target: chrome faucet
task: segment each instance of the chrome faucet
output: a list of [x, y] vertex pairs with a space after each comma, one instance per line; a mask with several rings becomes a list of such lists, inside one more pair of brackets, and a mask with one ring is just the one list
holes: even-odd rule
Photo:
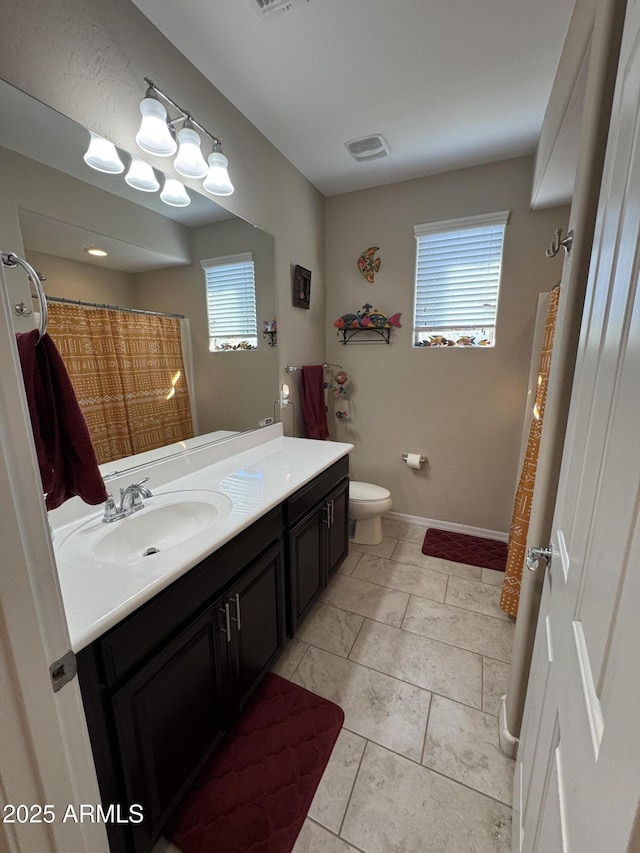
[[132, 484], [123, 489], [120, 489], [120, 506], [117, 507], [112, 495], [109, 493], [105, 506], [102, 521], [106, 523], [110, 523], [128, 516], [144, 507], [142, 498], [146, 499], [152, 497], [152, 492], [142, 485], [150, 479], [146, 476], [140, 482]]

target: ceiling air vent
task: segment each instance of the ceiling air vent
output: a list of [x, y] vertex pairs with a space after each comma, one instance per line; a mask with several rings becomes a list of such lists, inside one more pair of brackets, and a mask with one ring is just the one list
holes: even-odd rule
[[372, 135], [352, 140], [345, 143], [347, 148], [354, 159], [360, 162], [369, 161], [385, 157], [389, 155], [389, 149], [387, 144], [383, 137], [379, 134]]
[[265, 19], [278, 16], [278, 14], [286, 12], [295, 6], [308, 2], [308, 0], [250, 0], [251, 4], [261, 17]]

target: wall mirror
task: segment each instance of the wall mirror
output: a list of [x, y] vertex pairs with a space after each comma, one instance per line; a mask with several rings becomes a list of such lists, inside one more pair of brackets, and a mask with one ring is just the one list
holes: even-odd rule
[[[0, 199], [0, 245], [4, 251], [16, 251], [11, 242], [16, 232], [2, 226], [17, 219], [25, 257], [46, 279], [43, 286], [49, 296], [184, 315], [190, 320], [193, 358], [191, 395], [196, 416], [194, 425], [201, 442], [259, 427], [259, 421], [272, 416], [278, 388], [278, 353], [261, 334], [263, 322], [275, 319], [274, 237], [233, 215], [212, 200], [188, 187], [191, 204], [185, 208], [169, 207], [160, 200], [159, 193], [140, 192], [127, 186], [123, 175], [102, 175], [82, 162], [89, 140], [89, 130], [0, 80], [0, 107], [3, 119], [0, 129], [0, 174], [4, 191]], [[255, 267], [258, 349], [248, 351], [210, 352], [202, 260], [252, 251]], [[97, 245], [109, 252], [105, 258], [91, 258], [85, 248]], [[125, 471], [129, 464], [124, 460], [110, 466]], [[166, 453], [182, 452], [182, 446], [168, 445]], [[131, 154], [121, 152], [126, 168]], [[18, 276], [12, 270], [5, 278]], [[141, 461], [131, 457], [131, 465]]]

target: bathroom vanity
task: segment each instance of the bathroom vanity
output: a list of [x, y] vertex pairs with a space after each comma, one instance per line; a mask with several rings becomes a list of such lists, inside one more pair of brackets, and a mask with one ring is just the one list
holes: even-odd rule
[[[229, 500], [230, 510], [208, 533], [200, 532], [168, 555], [155, 554], [145, 559], [175, 563], [159, 580], [152, 562], [138, 561], [123, 570], [131, 575], [147, 573], [135, 595], [125, 586], [119, 606], [113, 592], [105, 597], [101, 616], [88, 599], [89, 622], [76, 610], [69, 620], [76, 653], [80, 683], [103, 804], [120, 804], [123, 816], [134, 803], [143, 806], [144, 822], [107, 824], [112, 853], [150, 851], [177, 804], [241, 711], [266, 672], [271, 668], [299, 620], [303, 617], [348, 553], [348, 445], [276, 437], [241, 452], [243, 436], [230, 440], [225, 450], [235, 452], [209, 465], [206, 448], [199, 459], [179, 460], [195, 470], [185, 477], [169, 480], [154, 495], [165, 498], [200, 493], [206, 484]], [[56, 531], [60, 554], [68, 553], [64, 546], [74, 534], [104, 536], [95, 513], [90, 520], [75, 522]], [[78, 571], [59, 562], [64, 603], [76, 608], [79, 598], [67, 595], [69, 576], [78, 578]], [[122, 571], [122, 568], [87, 566], [88, 585], [94, 572]], [[173, 476], [170, 469], [144, 472], [154, 480]]]

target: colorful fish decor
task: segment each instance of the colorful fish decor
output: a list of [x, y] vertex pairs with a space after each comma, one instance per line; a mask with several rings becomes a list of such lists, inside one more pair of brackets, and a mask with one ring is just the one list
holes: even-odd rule
[[388, 317], [376, 309], [372, 309], [372, 305], [367, 303], [363, 306], [362, 310], [355, 314], [351, 313], [344, 314], [334, 322], [334, 326], [339, 330], [346, 329], [388, 329], [392, 327], [401, 327], [400, 318], [402, 313], [397, 313]]
[[357, 261], [359, 270], [369, 283], [374, 283], [374, 275], [379, 271], [381, 263], [381, 258], [374, 259], [374, 255], [379, 249], [379, 247], [371, 247], [359, 255], [358, 262]]
[[441, 335], [431, 336], [427, 339], [419, 342], [414, 345], [422, 347], [468, 347], [491, 346], [491, 340], [484, 338], [478, 341], [475, 336], [471, 336], [463, 335], [454, 340]]

